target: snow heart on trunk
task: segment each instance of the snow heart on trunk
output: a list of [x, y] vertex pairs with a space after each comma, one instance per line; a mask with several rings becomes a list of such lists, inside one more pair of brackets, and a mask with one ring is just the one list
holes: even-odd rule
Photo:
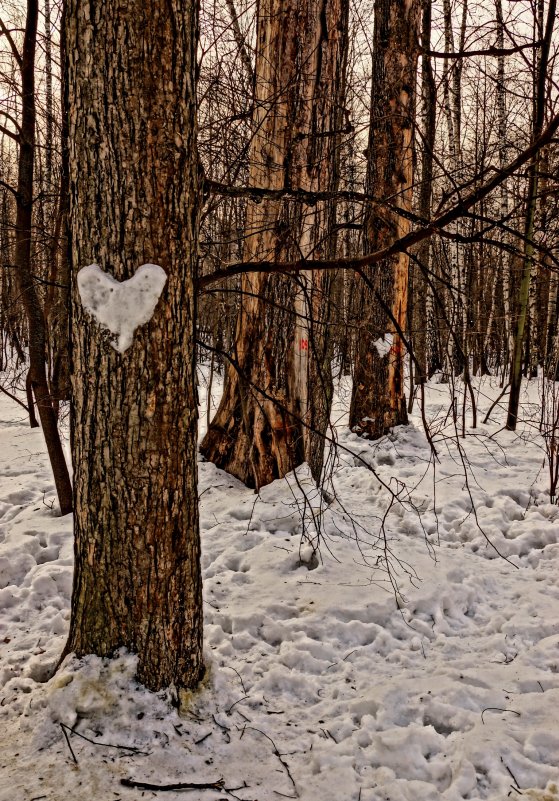
[[105, 272], [95, 263], [82, 268], [78, 273], [77, 280], [79, 293], [84, 309], [95, 318], [99, 324], [117, 337], [111, 342], [112, 346], [121, 353], [131, 346], [136, 328], [148, 322], [152, 316], [167, 279], [166, 273], [160, 266], [153, 264], [144, 264], [139, 267], [134, 276], [127, 280], [120, 282]]

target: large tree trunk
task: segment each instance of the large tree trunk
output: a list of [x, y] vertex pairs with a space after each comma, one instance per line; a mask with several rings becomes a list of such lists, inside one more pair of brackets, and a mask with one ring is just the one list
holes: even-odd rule
[[[399, 212], [411, 211], [413, 172], [413, 129], [415, 110], [416, 68], [419, 50], [421, 0], [376, 0], [370, 127], [368, 151], [367, 189], [379, 202], [367, 208], [364, 223], [364, 250], [371, 252], [386, 246], [409, 231], [409, 220]], [[402, 252], [368, 271], [369, 287], [364, 289], [365, 295], [363, 329], [357, 349], [350, 417], [350, 428], [364, 436], [377, 439], [394, 426], [407, 423], [404, 383], [405, 350], [402, 339], [397, 332], [406, 330], [408, 271], [408, 256]]]
[[[138, 679], [152, 689], [194, 687], [203, 673], [201, 576], [196, 484], [195, 301], [193, 282], [197, 252], [199, 201], [195, 125], [197, 6], [189, 0], [130, 0], [126, 3], [68, 0], [66, 33], [68, 85], [72, 294], [72, 446], [75, 476], [75, 572], [70, 633], [66, 652], [109, 656], [122, 646], [138, 654]], [[144, 261], [160, 264], [168, 278], [151, 320], [136, 331], [131, 347], [121, 355], [107, 341], [107, 333], [84, 311], [76, 285], [76, 272], [94, 261], [118, 280], [128, 280]]]
[[[219, 467], [235, 475], [250, 487], [258, 488], [286, 474], [307, 458], [317, 478], [322, 467], [323, 433], [328, 422], [331, 392], [329, 349], [324, 325], [332, 278], [308, 274], [300, 277], [300, 284], [288, 277], [255, 273], [241, 278], [241, 301], [233, 360], [227, 371], [222, 401], [201, 445], [201, 452]], [[254, 133], [249, 156], [251, 186], [273, 189], [329, 190], [337, 187], [337, 163], [344, 76], [347, 0], [327, 0], [324, 5], [316, 0], [263, 0], [258, 13]], [[320, 202], [313, 206], [266, 199], [260, 203], [248, 202], [244, 261], [282, 260], [333, 253], [334, 244], [331, 234], [331, 204]], [[311, 313], [320, 315], [313, 325], [306, 322]], [[314, 390], [325, 396], [325, 401], [314, 398]], [[315, 379], [309, 393], [309, 375]]]

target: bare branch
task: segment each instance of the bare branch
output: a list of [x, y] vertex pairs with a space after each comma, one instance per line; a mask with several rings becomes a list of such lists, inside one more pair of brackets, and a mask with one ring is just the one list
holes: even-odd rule
[[527, 49], [534, 49], [541, 46], [542, 40], [508, 48], [499, 47], [492, 45], [484, 49], [456, 52], [445, 52], [429, 50], [423, 50], [424, 54], [436, 58], [443, 58], [457, 60], [477, 56], [488, 56], [495, 57], [511, 55]]
[[0, 124], [0, 133], [4, 134], [13, 140], [18, 143], [20, 142], [20, 135], [16, 133], [15, 133], [4, 126]]
[[15, 198], [18, 203], [20, 200], [20, 196], [17, 190], [12, 186], [8, 183], [1, 179], [0, 180], [0, 186], [11, 192]]
[[0, 17], [0, 31], [6, 38], [10, 46], [13, 55], [17, 63], [20, 68], [22, 67], [22, 57], [18, 50], [9, 30], [5, 25], [2, 19]]
[[3, 110], [0, 110], [0, 114], [10, 121], [18, 131], [22, 131], [18, 122], [12, 115], [7, 112]]
[[237, 275], [256, 272], [265, 273], [291, 273], [309, 269], [324, 270], [349, 269], [357, 270], [376, 264], [393, 255], [404, 251], [436, 233], [464, 215], [527, 162], [543, 147], [550, 142], [559, 127], [559, 113], [539, 137], [503, 169], [494, 168], [495, 176], [467, 195], [450, 209], [432, 220], [425, 226], [398, 239], [390, 245], [372, 253], [356, 258], [343, 258], [331, 260], [322, 260], [302, 259], [291, 262], [243, 262], [235, 263], [206, 276], [199, 277], [197, 283], [198, 290], [221, 280]]

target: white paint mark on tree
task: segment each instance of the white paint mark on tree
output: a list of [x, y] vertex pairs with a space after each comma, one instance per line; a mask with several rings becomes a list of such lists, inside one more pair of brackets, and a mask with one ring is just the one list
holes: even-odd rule
[[383, 337], [376, 340], [373, 344], [382, 359], [390, 352], [393, 344], [393, 334], [387, 332]]
[[151, 319], [167, 279], [166, 272], [157, 264], [144, 264], [140, 266], [133, 277], [123, 282], [118, 281], [94, 263], [81, 269], [78, 273], [77, 280], [80, 297], [85, 310], [91, 314], [100, 325], [117, 337], [111, 344], [118, 352], [123, 353], [132, 343], [135, 330]]

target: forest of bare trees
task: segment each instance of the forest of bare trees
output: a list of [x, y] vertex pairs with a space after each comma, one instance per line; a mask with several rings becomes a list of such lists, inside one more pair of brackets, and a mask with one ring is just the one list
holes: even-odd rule
[[[199, 447], [203, 457], [257, 490], [306, 462], [320, 486], [335, 433], [330, 424], [334, 381], [351, 374], [350, 428], [365, 439], [378, 439], [406, 421], [430, 380], [453, 385], [453, 413], [462, 432], [477, 423], [472, 378], [488, 374], [499, 378], [508, 411], [501, 424], [513, 431], [522, 417], [521, 382], [540, 376], [546, 387], [547, 418], [558, 418], [556, 382], [559, 377], [559, 123], [557, 3], [543, 0], [319, 0], [207, 0], [199, 9], [185, 0], [92, 4], [27, 1], [3, 3], [0, 25], [0, 387], [26, 408], [30, 425], [43, 427], [62, 514], [75, 510], [76, 570], [69, 652], [108, 654], [123, 644], [141, 654], [140, 677], [149, 687], [194, 685], [202, 672], [198, 522], [196, 508], [196, 360], [224, 379], [223, 395]], [[94, 261], [118, 280], [130, 279], [142, 262], [158, 263], [168, 276], [164, 299], [129, 351], [121, 355], [81, 306], [76, 281], [78, 270]], [[73, 491], [60, 437], [70, 408]]]

